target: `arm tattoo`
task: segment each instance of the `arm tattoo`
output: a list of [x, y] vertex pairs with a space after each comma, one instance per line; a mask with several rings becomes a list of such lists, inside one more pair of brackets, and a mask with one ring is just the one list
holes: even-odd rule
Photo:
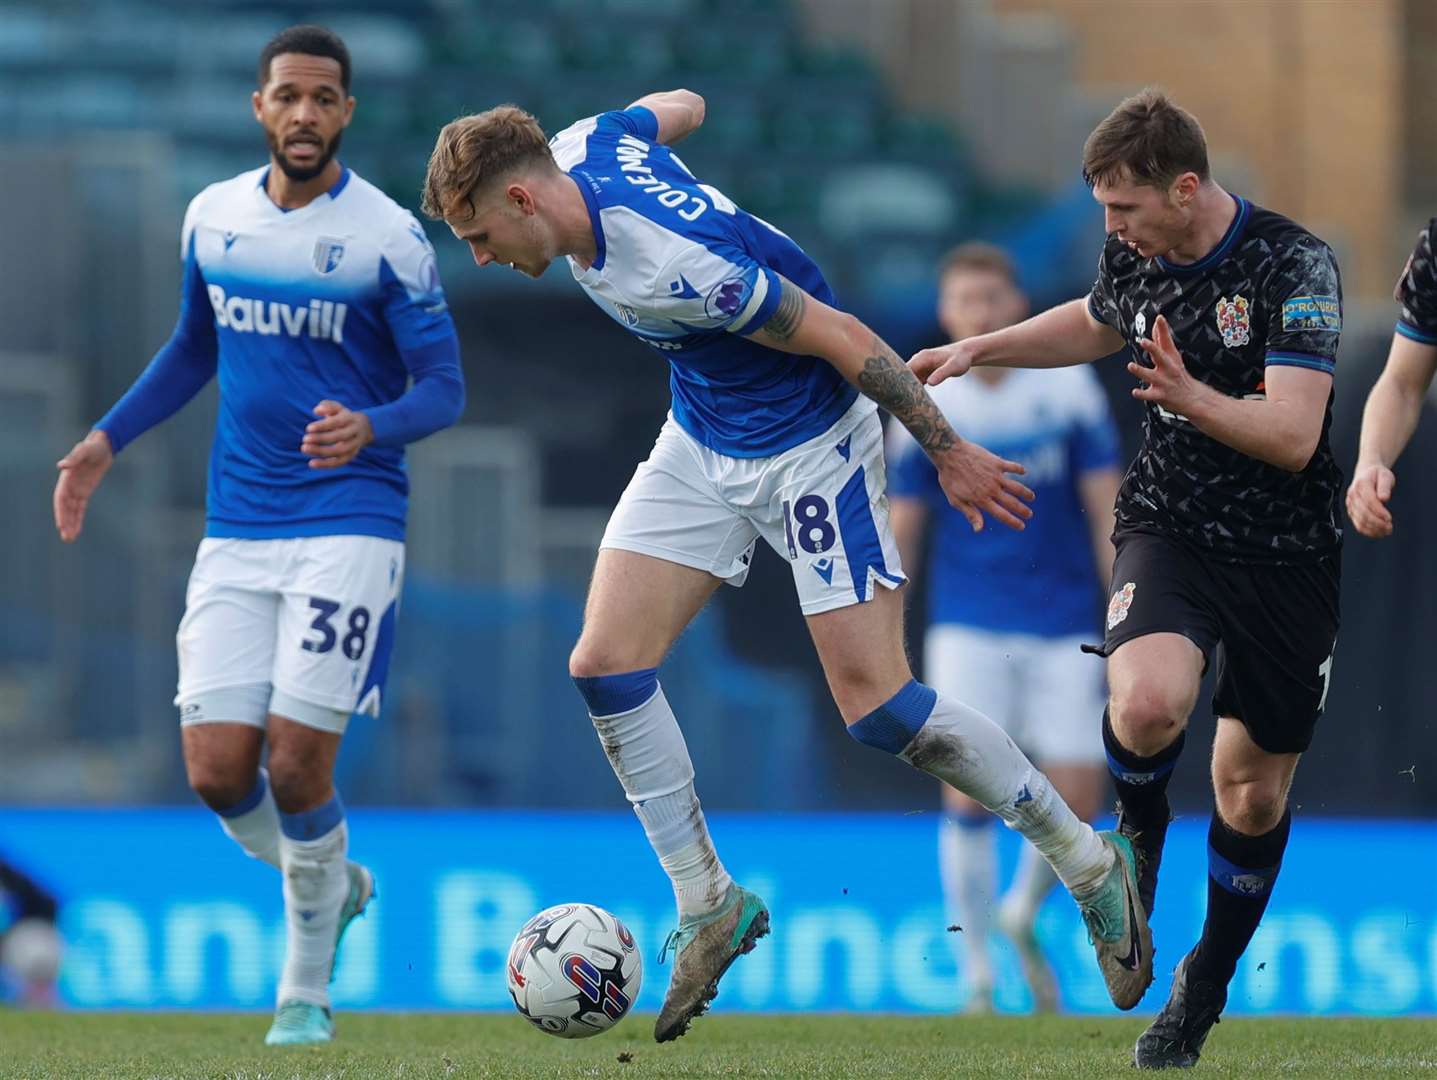
[[890, 413], [909, 430], [919, 444], [931, 454], [950, 449], [958, 441], [955, 433], [921, 382], [883, 342], [874, 336], [871, 355], [865, 360], [864, 367], [857, 380], [858, 388]]
[[806, 297], [803, 290], [784, 278], [781, 285], [781, 295], [779, 303], [772, 316], [762, 327], [762, 332], [779, 341], [785, 341], [790, 339], [802, 321], [806, 306]]

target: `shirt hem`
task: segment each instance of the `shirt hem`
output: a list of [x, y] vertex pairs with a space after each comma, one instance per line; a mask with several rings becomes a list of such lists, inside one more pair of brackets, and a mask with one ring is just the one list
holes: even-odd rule
[[404, 542], [405, 536], [405, 523], [378, 516], [348, 516], [309, 521], [253, 522], [238, 522], [212, 517], [206, 519], [205, 537], [218, 539], [285, 539], [324, 536], [357, 535]]

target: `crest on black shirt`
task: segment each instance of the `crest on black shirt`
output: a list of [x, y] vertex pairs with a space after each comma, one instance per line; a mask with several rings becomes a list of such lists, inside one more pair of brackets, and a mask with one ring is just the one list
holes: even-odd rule
[[1217, 323], [1224, 347], [1233, 348], [1247, 345], [1250, 340], [1249, 301], [1239, 293], [1231, 300], [1220, 296], [1216, 306]]

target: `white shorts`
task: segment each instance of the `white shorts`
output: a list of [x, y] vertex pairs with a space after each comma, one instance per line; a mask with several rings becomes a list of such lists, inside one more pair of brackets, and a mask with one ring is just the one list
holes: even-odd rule
[[1043, 767], [1053, 764], [1103, 763], [1105, 756], [1100, 725], [1106, 701], [1103, 663], [1080, 651], [1083, 636], [1056, 638], [992, 632], [954, 624], [934, 624], [925, 636], [925, 682], [936, 690], [982, 712], [997, 723]]
[[344, 535], [266, 540], [205, 538], [200, 544], [187, 589], [186, 609], [177, 634], [179, 684], [175, 704], [181, 708], [181, 723], [236, 722], [263, 727], [270, 712], [328, 731], [342, 732], [352, 712], [378, 714], [393, 641], [405, 556], [402, 542], [366, 536]]
[[905, 581], [889, 525], [881, 426], [874, 403], [861, 397], [826, 433], [775, 456], [746, 459], [723, 455], [700, 445], [669, 416], [648, 459], [639, 466], [611, 516], [600, 546], [637, 552], [711, 573], [733, 586], [743, 585], [758, 537], [790, 560], [803, 614], [812, 615], [872, 599], [875, 583], [894, 589]]

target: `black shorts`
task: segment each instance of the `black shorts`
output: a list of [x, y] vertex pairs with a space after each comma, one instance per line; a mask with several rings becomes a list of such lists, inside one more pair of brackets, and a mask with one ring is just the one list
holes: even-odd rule
[[1256, 745], [1273, 754], [1306, 751], [1326, 700], [1339, 617], [1340, 552], [1308, 564], [1283, 565], [1223, 562], [1166, 535], [1126, 529], [1114, 535], [1116, 553], [1102, 654], [1109, 655], [1122, 643], [1151, 633], [1170, 632], [1185, 635], [1198, 646], [1207, 662], [1217, 648], [1216, 686], [1213, 697], [1213, 713], [1242, 721]]

